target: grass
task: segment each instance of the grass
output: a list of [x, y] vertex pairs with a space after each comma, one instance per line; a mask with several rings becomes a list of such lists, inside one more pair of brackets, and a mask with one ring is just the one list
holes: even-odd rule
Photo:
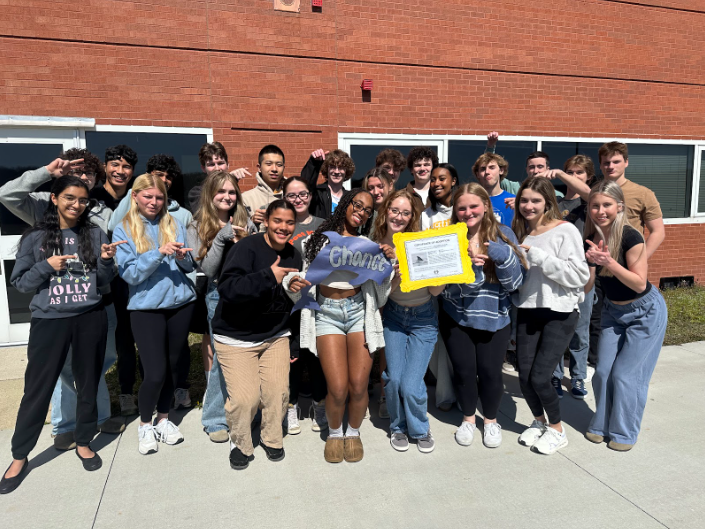
[[[701, 286], [668, 289], [663, 292], [669, 311], [669, 320], [664, 345], [674, 345], [705, 340], [705, 287]], [[190, 395], [195, 407], [201, 407], [206, 386], [205, 377], [200, 349], [202, 335], [192, 333], [189, 337], [189, 343], [191, 354], [191, 363], [189, 380], [191, 385]], [[120, 394], [116, 366], [113, 366], [105, 377], [111, 394], [113, 410], [119, 410], [118, 394]], [[379, 355], [375, 355], [375, 363], [373, 367], [372, 378], [375, 382], [379, 380]], [[136, 387], [139, 387], [140, 378], [138, 373]]]

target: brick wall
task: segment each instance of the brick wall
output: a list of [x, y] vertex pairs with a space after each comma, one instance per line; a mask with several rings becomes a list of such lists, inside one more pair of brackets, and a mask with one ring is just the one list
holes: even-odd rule
[[[0, 0], [0, 114], [94, 117], [100, 124], [210, 127], [229, 150], [232, 165], [254, 168], [258, 149], [266, 142], [278, 143], [286, 152], [288, 173], [297, 173], [314, 147], [337, 147], [337, 132], [372, 132], [425, 134], [480, 134], [499, 129], [503, 135], [670, 138], [705, 138], [705, 93], [701, 71], [705, 71], [705, 7], [700, 0], [584, 0], [498, 1], [460, 0], [326, 0], [320, 13], [303, 0], [300, 14], [274, 12], [271, 0], [90, 0], [80, 4], [67, 0]], [[684, 246], [705, 233], [699, 225], [668, 226], [666, 243], [653, 258], [650, 277], [693, 274], [705, 282], [705, 265], [697, 249]], [[375, 80], [371, 100], [364, 101], [358, 84], [364, 77]]]

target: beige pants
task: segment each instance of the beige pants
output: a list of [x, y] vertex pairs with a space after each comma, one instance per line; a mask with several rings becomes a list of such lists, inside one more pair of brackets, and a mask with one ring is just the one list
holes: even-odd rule
[[226, 384], [229, 397], [225, 404], [226, 419], [230, 430], [231, 439], [243, 453], [248, 456], [254, 452], [251, 434], [251, 425], [261, 401], [262, 405], [261, 440], [268, 447], [283, 448], [282, 422], [288, 405], [289, 391], [289, 370], [290, 360], [289, 337], [282, 337], [255, 347], [244, 348], [217, 343], [217, 355]]

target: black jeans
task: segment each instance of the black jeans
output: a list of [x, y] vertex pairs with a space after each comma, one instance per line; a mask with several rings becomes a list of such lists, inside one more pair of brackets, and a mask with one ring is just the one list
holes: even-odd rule
[[482, 411], [485, 418], [491, 420], [496, 419], [504, 389], [502, 375], [502, 366], [511, 332], [511, 324], [495, 332], [481, 330], [461, 326], [441, 309], [439, 315], [440, 333], [445, 343], [454, 373], [453, 381], [458, 399], [464, 414], [468, 416], [474, 415], [479, 398], [482, 404]]
[[96, 434], [98, 417], [96, 399], [98, 384], [101, 376], [106, 347], [108, 323], [106, 312], [102, 304], [86, 312], [72, 317], [56, 319], [32, 318], [27, 352], [28, 362], [26, 367], [24, 392], [18, 412], [16, 425], [11, 444], [13, 459], [24, 459], [36, 445], [44, 423], [53, 391], [70, 349], [72, 349], [72, 371], [76, 386], [77, 396], [75, 439], [78, 445], [87, 446]]
[[588, 365], [595, 367], [597, 363], [599, 340], [601, 332], [601, 316], [604, 299], [604, 292], [601, 285], [599, 276], [596, 276], [595, 283], [595, 302], [593, 306], [590, 321], [590, 344], [588, 356]]
[[144, 370], [144, 378], [139, 390], [138, 405], [142, 422], [151, 422], [155, 404], [159, 413], [168, 413], [173, 393], [179, 378], [179, 362], [183, 354], [184, 344], [188, 339], [189, 327], [195, 304], [189, 303], [178, 308], [146, 311], [131, 311], [130, 315], [133, 331]]
[[577, 309], [570, 313], [556, 312], [546, 308], [524, 309], [519, 308], [518, 312], [517, 333], [517, 359], [520, 383], [523, 395], [534, 417], [540, 417], [547, 413], [549, 424], [558, 424], [561, 420], [559, 401], [556, 392], [551, 383], [552, 376], [556, 366], [563, 356], [570, 343], [578, 322], [579, 314]]
[[[129, 285], [118, 276], [110, 283], [117, 320], [117, 324], [115, 332], [115, 341], [116, 345], [118, 377], [121, 394], [132, 394], [134, 390], [137, 362], [135, 343], [130, 320], [130, 313], [127, 309], [129, 294]], [[140, 375], [144, 378], [143, 368], [140, 361], [139, 365]]]

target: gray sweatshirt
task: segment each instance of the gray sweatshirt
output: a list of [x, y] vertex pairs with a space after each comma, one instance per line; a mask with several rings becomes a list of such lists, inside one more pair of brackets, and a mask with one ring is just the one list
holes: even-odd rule
[[[197, 267], [197, 270], [207, 276], [210, 282], [217, 280], [217, 276], [225, 255], [226, 244], [233, 239], [233, 229], [230, 221], [218, 232], [204, 258], [200, 261], [196, 260], [201, 250], [202, 242], [198, 234], [196, 222], [194, 221], [188, 225], [187, 232], [187, 246], [193, 249], [192, 254]], [[246, 229], [249, 235], [257, 233], [257, 227], [248, 219]]]
[[62, 272], [56, 272], [48, 262], [49, 257], [42, 247], [44, 233], [37, 230], [28, 235], [22, 242], [16, 257], [16, 262], [12, 272], [11, 283], [22, 293], [36, 292], [30, 303], [32, 318], [58, 319], [72, 317], [86, 312], [101, 303], [102, 297], [98, 288], [109, 284], [116, 274], [114, 259], [103, 260], [100, 256], [101, 245], [109, 243], [107, 235], [101, 230], [93, 226], [91, 230], [93, 249], [97, 257], [97, 269], [88, 269], [80, 259], [78, 252], [78, 231], [73, 229], [62, 229], [63, 247], [63, 255], [77, 254], [76, 260], [68, 262], [68, 268]]

